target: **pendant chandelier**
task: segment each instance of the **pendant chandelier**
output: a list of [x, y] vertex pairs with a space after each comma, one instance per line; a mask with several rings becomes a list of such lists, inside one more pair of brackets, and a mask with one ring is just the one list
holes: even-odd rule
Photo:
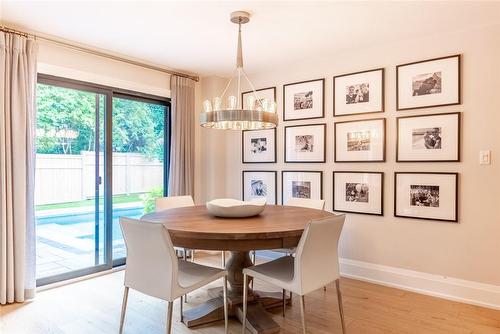
[[[229, 81], [221, 95], [215, 97], [211, 100], [205, 100], [203, 103], [203, 111], [200, 115], [200, 125], [207, 128], [233, 130], [254, 130], [275, 128], [278, 123], [277, 106], [275, 101], [271, 101], [267, 99], [258, 99], [253, 85], [249, 79], [243, 68], [242, 44], [241, 35], [241, 25], [249, 22], [250, 16], [249, 12], [240, 11], [231, 13], [231, 22], [238, 24], [238, 41], [237, 52], [236, 73]], [[248, 96], [245, 103], [241, 99], [241, 84], [242, 77], [247, 81], [252, 91]], [[234, 78], [237, 95], [225, 96]]]

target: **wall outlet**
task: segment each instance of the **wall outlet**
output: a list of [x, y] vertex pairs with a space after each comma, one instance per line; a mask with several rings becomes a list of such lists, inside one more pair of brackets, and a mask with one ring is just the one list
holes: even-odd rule
[[479, 163], [483, 165], [487, 165], [491, 164], [491, 151], [489, 150], [481, 150], [479, 156]]

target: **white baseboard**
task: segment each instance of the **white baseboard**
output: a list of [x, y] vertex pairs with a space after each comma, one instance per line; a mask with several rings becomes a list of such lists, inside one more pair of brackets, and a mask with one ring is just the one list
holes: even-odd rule
[[500, 310], [500, 286], [453, 278], [382, 265], [341, 258], [340, 262], [341, 276], [397, 288], [414, 292], [446, 299]]

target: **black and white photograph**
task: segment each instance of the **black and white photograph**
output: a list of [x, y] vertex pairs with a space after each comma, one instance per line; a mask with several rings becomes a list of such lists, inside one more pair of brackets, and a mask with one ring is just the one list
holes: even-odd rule
[[242, 131], [242, 163], [272, 163], [276, 162], [276, 129], [270, 129], [266, 130], [248, 130]]
[[318, 79], [316, 80], [312, 80], [294, 83], [286, 84], [283, 87], [283, 121], [305, 119], [324, 118], [324, 91], [325, 79]]
[[371, 135], [371, 131], [355, 131], [351, 132], [347, 132], [347, 151], [369, 151], [370, 149]]
[[442, 139], [441, 134], [443, 129], [439, 127], [435, 127], [433, 128], [420, 128], [412, 130], [412, 136], [413, 144], [412, 146], [414, 150], [426, 150], [441, 149], [442, 145]]
[[378, 119], [373, 119], [358, 121], [334, 122], [334, 162], [381, 162], [385, 161], [385, 117]]
[[346, 86], [346, 104], [365, 103], [369, 102], [369, 83], [361, 83], [363, 84], [358, 84]]
[[377, 69], [340, 75], [334, 77], [334, 116], [342, 116], [358, 114], [384, 112], [384, 68]]
[[412, 78], [412, 82], [413, 96], [417, 96], [441, 93], [441, 80], [442, 72], [434, 72], [430, 73], [420, 74]]
[[292, 197], [295, 198], [303, 198], [310, 199], [311, 197], [311, 182], [309, 181], [292, 181]]
[[285, 158], [285, 162], [305, 162], [318, 163], [325, 162], [326, 156], [326, 124], [311, 124], [309, 125], [286, 126], [285, 129], [284, 148]]
[[435, 185], [410, 185], [410, 205], [413, 206], [439, 207], [439, 186]]
[[282, 204], [286, 205], [289, 199], [294, 198], [317, 199], [322, 199], [323, 196], [322, 191], [322, 185], [323, 171], [282, 171]]
[[369, 200], [369, 185], [366, 183], [346, 183], [346, 201], [349, 202], [360, 202], [367, 203]]
[[277, 204], [277, 171], [247, 171], [242, 171], [242, 200], [247, 201], [255, 199], [259, 199], [266, 198], [266, 203], [272, 205]]
[[312, 135], [299, 135], [295, 136], [295, 151], [298, 152], [313, 152], [314, 148], [314, 136]]
[[461, 55], [455, 55], [451, 56], [413, 62], [396, 66], [396, 76], [397, 86], [396, 90], [397, 110], [415, 109], [461, 104], [461, 94], [460, 90], [461, 82]]
[[261, 103], [265, 100], [272, 102], [276, 102], [276, 87], [270, 87], [268, 88], [264, 88], [253, 91], [249, 91], [241, 93], [241, 102], [243, 110], [256, 110], [262, 107]]
[[267, 186], [262, 179], [252, 179], [251, 181], [250, 179], [251, 189], [251, 195], [254, 197], [265, 197], [267, 194]]
[[260, 154], [267, 151], [267, 138], [263, 137], [265, 138], [251, 138], [251, 152], [254, 154]]
[[395, 185], [394, 192], [395, 203], [394, 210], [394, 215], [400, 217], [453, 222], [458, 222], [458, 173], [436, 172], [396, 172], [394, 181]]
[[294, 110], [298, 110], [311, 109], [313, 108], [313, 91], [306, 91], [308, 92], [295, 93], [294, 96]]
[[455, 162], [460, 161], [460, 113], [446, 113], [442, 114], [421, 115], [402, 117], [397, 117], [397, 138], [396, 161], [399, 162]]
[[341, 171], [333, 172], [333, 210], [335, 211], [377, 215], [383, 215], [383, 172], [377, 172]]

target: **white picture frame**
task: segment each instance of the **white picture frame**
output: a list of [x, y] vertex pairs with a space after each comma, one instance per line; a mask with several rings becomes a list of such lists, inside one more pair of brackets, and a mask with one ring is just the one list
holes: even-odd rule
[[403, 172], [396, 172], [394, 183], [394, 216], [399, 217], [451, 222], [458, 222], [458, 173], [453, 173]]
[[461, 113], [456, 112], [453, 113], [397, 117], [397, 139], [396, 162], [456, 162], [460, 161], [460, 125]]
[[323, 171], [282, 171], [282, 192], [281, 197], [282, 205], [286, 205], [289, 199], [294, 197], [297, 198], [322, 199], [323, 195]]
[[246, 130], [242, 131], [242, 163], [275, 163], [277, 158], [276, 147], [276, 129], [254, 130]]
[[284, 143], [285, 163], [324, 163], [326, 160], [326, 123], [320, 124], [299, 125], [291, 126], [285, 126]]
[[287, 84], [283, 85], [283, 121], [324, 118], [324, 97], [325, 78], [321, 79], [313, 80]]
[[333, 96], [334, 116], [342, 116], [372, 113], [377, 113], [384, 112], [384, 68], [378, 68], [378, 69], [363, 71], [335, 76], [333, 79]]
[[244, 170], [242, 173], [242, 201], [248, 201], [256, 199], [266, 198], [266, 204], [271, 205], [277, 205], [277, 171], [248, 170]]
[[450, 56], [409, 63], [396, 66], [396, 106], [398, 111], [403, 110], [425, 108], [441, 106], [457, 105], [461, 103], [461, 55]]
[[333, 211], [373, 215], [382, 216], [384, 203], [383, 199], [384, 187], [384, 173], [380, 172], [346, 171], [335, 171], [333, 174]]
[[355, 121], [334, 122], [334, 162], [385, 162], [386, 140], [386, 122], [385, 118], [380, 118], [376, 119], [372, 119]]

